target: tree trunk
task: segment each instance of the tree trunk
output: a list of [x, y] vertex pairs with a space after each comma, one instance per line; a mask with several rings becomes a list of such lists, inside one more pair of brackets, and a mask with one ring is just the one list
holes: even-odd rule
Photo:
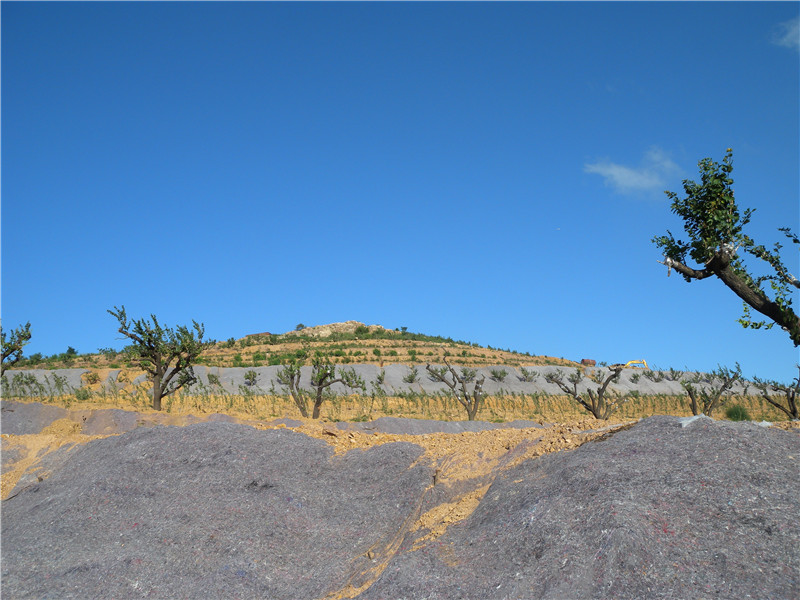
[[291, 394], [294, 401], [300, 412], [302, 417], [308, 418], [307, 406], [304, 398], [300, 397], [298, 393], [291, 389]]
[[322, 393], [322, 388], [318, 388], [316, 397], [313, 409], [312, 419], [318, 419], [320, 415], [321, 406], [323, 402]]
[[162, 398], [161, 381], [154, 381], [153, 390], [153, 398], [152, 405], [154, 410], [158, 411], [162, 411]]
[[690, 405], [693, 415], [696, 416], [700, 414], [699, 411], [696, 397], [695, 392], [687, 388], [687, 393], [691, 399]]

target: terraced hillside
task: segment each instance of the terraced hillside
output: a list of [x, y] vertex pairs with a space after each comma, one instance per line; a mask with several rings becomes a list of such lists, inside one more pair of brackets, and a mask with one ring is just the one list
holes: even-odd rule
[[[217, 343], [201, 355], [199, 363], [210, 367], [263, 366], [278, 365], [319, 354], [338, 364], [401, 364], [440, 363], [443, 356], [448, 352], [451, 362], [462, 366], [475, 367], [494, 365], [552, 365], [575, 366], [574, 360], [481, 346], [476, 344], [444, 337], [387, 329], [379, 325], [367, 325], [356, 320], [304, 328], [280, 334], [268, 332], [250, 334], [238, 339], [231, 338]], [[76, 355], [59, 354], [51, 357], [33, 356], [19, 363], [18, 368], [123, 368], [128, 361], [124, 353], [105, 348], [104, 352]]]

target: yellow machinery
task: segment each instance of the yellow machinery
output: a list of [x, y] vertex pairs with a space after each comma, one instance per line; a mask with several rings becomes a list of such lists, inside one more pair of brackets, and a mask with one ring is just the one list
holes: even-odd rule
[[624, 368], [632, 367], [634, 365], [642, 365], [643, 368], [650, 370], [645, 360], [641, 359], [642, 360], [631, 360], [624, 364], [616, 364], [611, 366], [611, 368], [615, 368], [619, 367]]

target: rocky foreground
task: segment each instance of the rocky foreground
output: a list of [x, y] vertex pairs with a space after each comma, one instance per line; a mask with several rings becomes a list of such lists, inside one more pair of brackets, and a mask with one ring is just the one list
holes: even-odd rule
[[166, 426], [132, 413], [89, 415], [86, 420], [56, 419], [34, 432], [45, 421], [17, 403], [3, 403], [2, 593], [5, 598], [529, 598], [800, 598], [800, 429], [784, 430], [754, 424], [658, 416], [598, 431], [594, 422], [533, 427], [521, 422], [510, 428], [472, 424], [473, 431], [435, 433], [436, 424], [389, 419], [343, 427], [296, 421], [242, 424], [221, 416], [182, 426]]

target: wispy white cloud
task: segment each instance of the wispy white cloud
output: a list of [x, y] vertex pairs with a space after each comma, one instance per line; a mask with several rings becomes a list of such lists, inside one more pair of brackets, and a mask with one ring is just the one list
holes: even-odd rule
[[779, 24], [775, 32], [772, 37], [772, 42], [777, 45], [800, 50], [800, 16]]
[[639, 167], [632, 167], [612, 162], [606, 159], [584, 165], [584, 172], [601, 175], [605, 179], [605, 184], [610, 186], [620, 193], [626, 194], [657, 191], [662, 191], [666, 185], [666, 178], [679, 172], [679, 168], [668, 156], [663, 150], [657, 147], [651, 147], [646, 153]]

